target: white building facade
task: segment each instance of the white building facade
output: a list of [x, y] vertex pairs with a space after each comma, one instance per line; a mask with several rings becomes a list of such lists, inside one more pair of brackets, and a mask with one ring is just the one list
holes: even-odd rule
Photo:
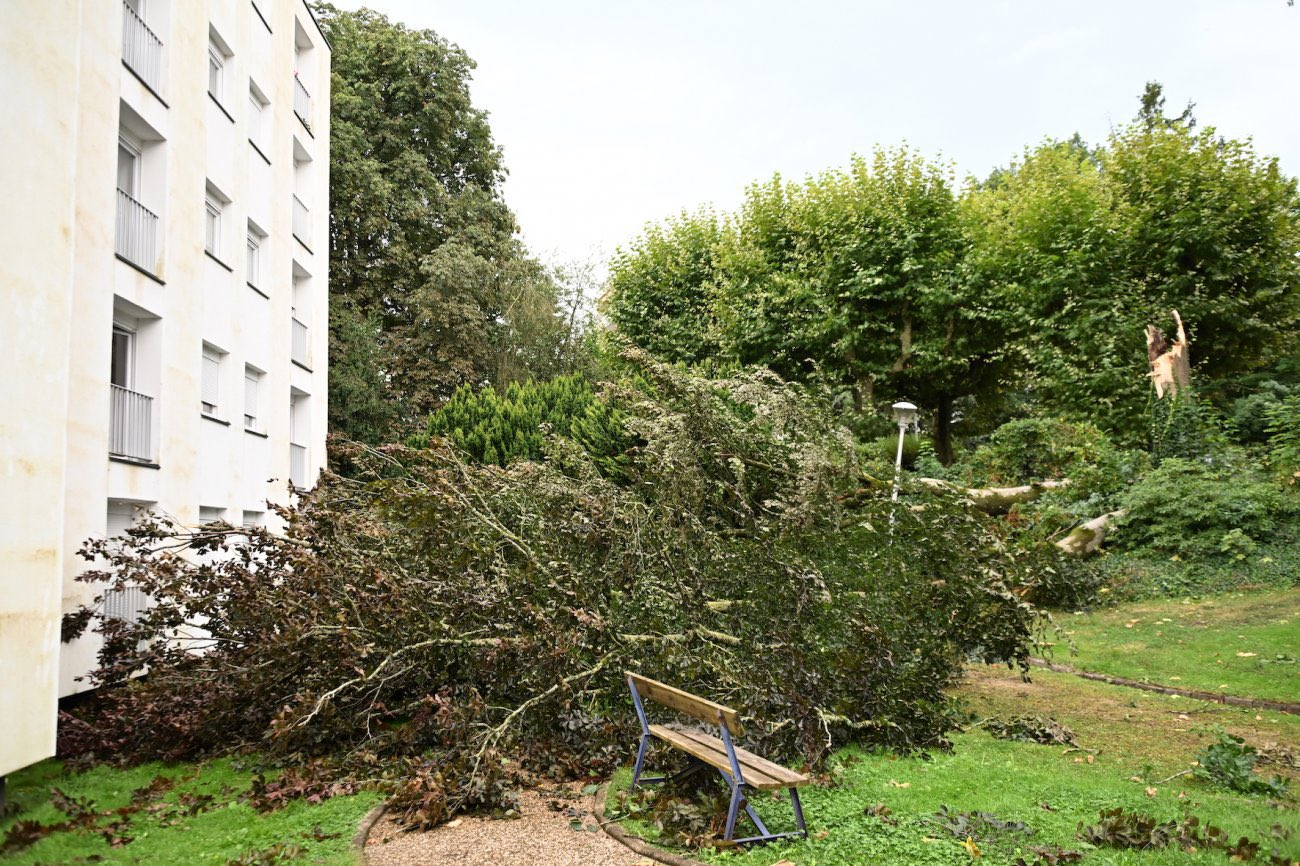
[[[9, 117], [0, 127], [0, 172], [9, 196], [0, 215], [0, 320], [6, 324], [0, 343], [0, 481], [6, 490], [0, 517], [0, 776], [53, 754], [57, 699], [87, 688], [76, 679], [95, 666], [96, 639], [59, 643], [60, 616], [91, 600], [99, 590], [73, 580], [88, 564], [74, 554], [86, 538], [117, 534], [147, 508], [192, 525], [221, 518], [235, 525], [275, 525], [268, 503], [288, 503], [291, 483], [310, 487], [325, 462], [330, 48], [304, 0], [63, 0], [54, 4], [0, 0], [0, 95]], [[142, 600], [119, 595], [109, 601], [125, 616]]]

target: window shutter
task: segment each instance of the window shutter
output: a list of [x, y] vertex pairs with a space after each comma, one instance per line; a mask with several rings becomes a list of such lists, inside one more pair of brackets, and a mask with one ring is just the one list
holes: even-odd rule
[[245, 403], [244, 410], [246, 426], [251, 427], [255, 426], [258, 413], [258, 374], [252, 370], [246, 370], [245, 383]]

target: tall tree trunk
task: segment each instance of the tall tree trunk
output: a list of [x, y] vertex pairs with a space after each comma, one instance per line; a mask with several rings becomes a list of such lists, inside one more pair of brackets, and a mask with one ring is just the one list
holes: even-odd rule
[[952, 443], [951, 421], [953, 400], [951, 396], [945, 395], [938, 398], [938, 402], [935, 413], [934, 432], [934, 446], [937, 459], [945, 466], [951, 465], [954, 458]]

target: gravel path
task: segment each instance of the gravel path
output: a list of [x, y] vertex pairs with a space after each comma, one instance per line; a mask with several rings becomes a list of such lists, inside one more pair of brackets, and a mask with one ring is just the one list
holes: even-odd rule
[[[365, 847], [366, 866], [514, 866], [519, 863], [540, 866], [659, 866], [652, 861], [636, 854], [598, 829], [594, 833], [593, 797], [581, 795], [573, 786], [522, 792], [520, 799], [520, 819], [496, 819], [484, 817], [463, 817], [428, 832], [404, 832], [387, 816], [373, 826]], [[581, 820], [585, 829], [573, 830], [570, 821]]]

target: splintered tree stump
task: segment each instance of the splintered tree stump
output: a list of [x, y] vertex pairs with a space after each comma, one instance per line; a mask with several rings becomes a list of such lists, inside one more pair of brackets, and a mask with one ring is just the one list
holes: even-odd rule
[[1091, 555], [1099, 550], [1113, 522], [1124, 515], [1125, 510], [1117, 510], [1092, 519], [1074, 528], [1063, 538], [1056, 542], [1056, 546], [1066, 555], [1080, 557]]
[[1177, 310], [1173, 310], [1172, 315], [1176, 325], [1176, 334], [1173, 343], [1156, 325], [1148, 325], [1146, 330], [1150, 375], [1158, 398], [1163, 399], [1167, 393], [1172, 397], [1190, 386], [1189, 345], [1183, 323]]

